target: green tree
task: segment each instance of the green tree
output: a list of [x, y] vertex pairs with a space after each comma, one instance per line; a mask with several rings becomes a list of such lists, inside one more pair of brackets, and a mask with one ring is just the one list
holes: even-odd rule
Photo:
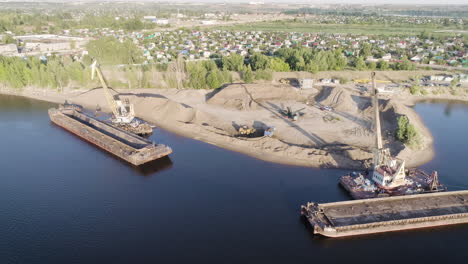
[[254, 79], [254, 76], [251, 68], [250, 65], [244, 66], [244, 69], [242, 71], [242, 78], [245, 83], [252, 83]]
[[143, 54], [142, 50], [131, 41], [127, 40], [123, 42], [120, 42], [116, 39], [112, 37], [105, 37], [99, 39], [90, 41], [87, 45], [87, 49], [91, 57], [96, 59], [102, 64], [137, 64], [143, 62]]
[[318, 72], [319, 70], [319, 68], [316, 63], [310, 63], [306, 65], [305, 70], [305, 71], [310, 72], [314, 74]]
[[450, 83], [452, 88], [456, 87], [456, 86], [460, 81], [460, 79], [458, 78], [453, 78]]
[[219, 73], [218, 74], [219, 70], [217, 69], [213, 71], [208, 72], [207, 79], [206, 81], [209, 88], [214, 89], [218, 88], [220, 87], [222, 82], [218, 79]]
[[333, 69], [331, 70], [335, 70], [337, 71], [342, 70], [346, 67], [348, 63], [347, 59], [343, 54], [342, 50], [340, 49], [338, 49], [334, 51], [334, 61], [335, 61], [334, 65], [335, 65]]
[[272, 71], [279, 72], [288, 72], [291, 70], [289, 64], [284, 61], [283, 59], [275, 57], [276, 58], [271, 58], [268, 63], [267, 68], [271, 69]]
[[355, 60], [355, 68], [360, 71], [364, 70], [366, 69], [366, 65], [364, 60], [363, 57], [357, 57]]
[[194, 63], [188, 63], [187, 66], [187, 70], [189, 78], [188, 85], [190, 88], [195, 89], [205, 89], [207, 86], [206, 80], [207, 74], [208, 73], [206, 69], [201, 62], [196, 62]]
[[375, 70], [377, 66], [375, 62], [371, 62], [367, 64], [367, 68], [370, 70]]
[[1, 40], [1, 43], [4, 44], [16, 44], [16, 41], [11, 35], [7, 34], [3, 36]]
[[240, 71], [243, 69], [244, 63], [244, 58], [242, 55], [236, 54], [231, 54], [228, 56], [224, 56], [222, 57], [222, 61], [223, 69], [231, 71]]
[[403, 56], [401, 62], [397, 62], [394, 66], [395, 70], [415, 70], [416, 67], [415, 66], [408, 58], [407, 56]]
[[262, 54], [258, 53], [254, 53], [250, 58], [250, 64], [252, 68], [252, 70], [256, 71], [259, 70], [264, 70], [267, 68], [269, 61], [268, 57]]
[[297, 71], [301, 71], [305, 69], [305, 62], [303, 57], [298, 54], [295, 54], [287, 59], [286, 62], [289, 64], [292, 69]]
[[412, 85], [410, 88], [410, 93], [413, 95], [419, 94], [420, 88], [419, 90], [419, 86], [415, 85]]
[[267, 70], [257, 70], [254, 75], [256, 80], [264, 80], [271, 81], [273, 78], [273, 72], [269, 69], [265, 69]]
[[389, 65], [387, 61], [382, 60], [377, 63], [377, 68], [380, 70], [387, 70], [389, 69]]
[[398, 126], [396, 132], [396, 137], [399, 141], [404, 142], [405, 142], [407, 138], [406, 137], [408, 124], [409, 122], [408, 118], [405, 116], [401, 116], [397, 118], [397, 124]]
[[370, 44], [368, 43], [363, 43], [362, 47], [359, 53], [359, 56], [366, 58], [367, 58], [367, 57], [372, 55], [372, 51], [371, 47], [372, 48]]
[[419, 143], [419, 135], [414, 125], [410, 124], [409, 120], [407, 116], [401, 116], [397, 118], [397, 123], [396, 138], [400, 141], [406, 144], [411, 145], [415, 145]]

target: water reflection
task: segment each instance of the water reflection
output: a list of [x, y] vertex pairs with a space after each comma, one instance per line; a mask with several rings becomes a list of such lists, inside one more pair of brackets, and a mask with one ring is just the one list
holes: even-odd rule
[[444, 109], [443, 112], [446, 117], [450, 117], [453, 111], [456, 110], [460, 110], [467, 111], [468, 102], [459, 100], [455, 100], [435, 99], [426, 99], [428, 100], [423, 100], [419, 101], [419, 104], [431, 104], [444, 105]]
[[133, 171], [134, 171], [139, 174], [146, 177], [155, 175], [155, 174], [169, 169], [173, 167], [173, 163], [169, 156], [166, 156], [159, 159], [143, 164], [139, 166], [132, 166]]

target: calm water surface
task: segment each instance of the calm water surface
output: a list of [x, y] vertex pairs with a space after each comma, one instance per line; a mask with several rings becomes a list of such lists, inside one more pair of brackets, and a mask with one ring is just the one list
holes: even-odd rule
[[[299, 216], [299, 206], [309, 201], [327, 202], [349, 199], [337, 184], [337, 180], [346, 170], [323, 170], [272, 164], [159, 130], [151, 139], [170, 145], [174, 151], [171, 157], [140, 168], [135, 168], [111, 156], [50, 123], [46, 110], [54, 104], [15, 97], [0, 96], [0, 263], [282, 263], [468, 263], [468, 225], [340, 239], [329, 239], [313, 236], [310, 229]], [[438, 169], [441, 180], [454, 190], [468, 187], [467, 162], [468, 105], [418, 104], [416, 108], [434, 135], [437, 154], [433, 161], [423, 166], [427, 170]]]

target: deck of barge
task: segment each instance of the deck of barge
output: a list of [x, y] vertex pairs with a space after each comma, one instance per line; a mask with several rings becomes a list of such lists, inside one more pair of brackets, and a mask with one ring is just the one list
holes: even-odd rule
[[49, 110], [49, 115], [52, 122], [87, 141], [97, 146], [134, 165], [140, 165], [160, 158], [168, 155], [173, 152], [169, 147], [161, 144], [157, 144], [133, 134], [112, 126], [73, 109], [57, 109], [53, 108]]
[[459, 191], [457, 192], [446, 192], [393, 197], [329, 203], [323, 204], [310, 203], [302, 207], [302, 212], [307, 218], [314, 228], [314, 233], [332, 237], [346, 236], [384, 232], [453, 224], [468, 223], [468, 191]]

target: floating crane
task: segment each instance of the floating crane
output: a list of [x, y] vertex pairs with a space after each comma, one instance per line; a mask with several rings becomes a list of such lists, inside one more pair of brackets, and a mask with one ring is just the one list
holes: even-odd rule
[[350, 194], [354, 199], [363, 199], [387, 196], [394, 196], [430, 192], [446, 191], [446, 187], [439, 183], [438, 175], [435, 171], [430, 175], [418, 169], [409, 171], [405, 167], [405, 160], [392, 156], [389, 148], [384, 147], [381, 130], [381, 124], [379, 106], [378, 90], [376, 88], [375, 72], [372, 72], [372, 101], [374, 112], [374, 120], [375, 140], [373, 166], [371, 173], [363, 174], [350, 174], [340, 177], [340, 183]]
[[127, 98], [123, 101], [116, 95], [112, 95], [105, 79], [96, 60], [95, 60], [91, 66], [92, 70], [92, 79], [94, 79], [94, 75], [97, 75], [99, 80], [100, 81], [108, 104], [113, 114], [112, 123], [118, 127], [133, 133], [141, 135], [152, 134], [152, 128], [149, 124], [136, 120], [135, 117], [134, 107]]

